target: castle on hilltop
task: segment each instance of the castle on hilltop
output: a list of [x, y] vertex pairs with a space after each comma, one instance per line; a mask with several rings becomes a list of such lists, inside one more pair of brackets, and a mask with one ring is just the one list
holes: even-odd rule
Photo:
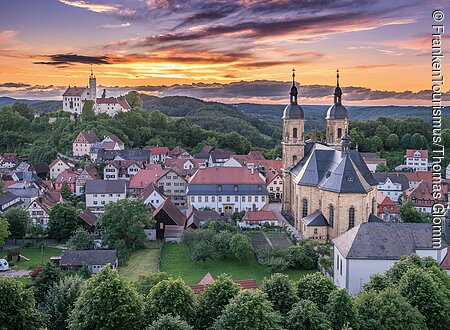
[[81, 115], [86, 101], [93, 101], [93, 109], [95, 114], [105, 113], [111, 116], [113, 116], [120, 112], [126, 112], [132, 109], [124, 97], [106, 97], [106, 91], [104, 88], [102, 96], [103, 97], [97, 98], [97, 91], [96, 78], [93, 73], [92, 68], [89, 80], [89, 85], [85, 87], [68, 87], [67, 89], [63, 94], [63, 111], [76, 115]]
[[363, 222], [373, 222], [384, 221], [376, 216], [377, 182], [372, 175], [359, 152], [355, 150], [350, 150], [350, 139], [348, 133], [348, 111], [342, 104], [342, 90], [339, 84], [339, 72], [337, 72], [337, 82], [334, 94], [334, 103], [328, 110], [326, 114], [326, 143], [311, 140], [305, 141], [304, 136], [304, 125], [305, 121], [304, 112], [297, 100], [298, 92], [295, 81], [295, 73], [293, 73], [293, 82], [290, 92], [290, 104], [284, 109], [283, 118], [282, 156], [283, 170], [283, 198], [282, 211], [294, 217], [296, 227], [304, 238], [309, 238], [322, 242], [327, 242]]

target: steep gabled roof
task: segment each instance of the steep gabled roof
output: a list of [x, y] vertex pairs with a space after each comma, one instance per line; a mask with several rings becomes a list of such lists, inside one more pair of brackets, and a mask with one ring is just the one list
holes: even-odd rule
[[307, 217], [302, 218], [303, 223], [307, 226], [328, 226], [328, 222], [324, 216], [321, 211], [318, 210], [314, 212], [306, 216]]
[[[411, 149], [407, 149], [406, 152], [406, 157], [410, 158], [428, 158], [428, 150], [423, 150]], [[414, 155], [417, 151], [419, 155], [418, 157], [417, 157]]]
[[80, 96], [85, 92], [86, 88], [87, 87], [68, 87], [66, 91], [63, 94], [63, 96]]
[[173, 203], [170, 198], [168, 198], [154, 211], [153, 216], [156, 217], [161, 213], [163, 212], [167, 214], [178, 226], [180, 226], [184, 227], [186, 222], [186, 217]]
[[131, 178], [129, 188], [134, 189], [140, 189], [145, 188], [150, 184], [153, 182], [157, 182], [160, 178], [166, 175], [170, 170], [157, 170], [145, 169], [141, 169]]
[[88, 209], [87, 209], [83, 211], [78, 215], [79, 219], [80, 219], [90, 226], [94, 226], [97, 220], [97, 216], [96, 216]]

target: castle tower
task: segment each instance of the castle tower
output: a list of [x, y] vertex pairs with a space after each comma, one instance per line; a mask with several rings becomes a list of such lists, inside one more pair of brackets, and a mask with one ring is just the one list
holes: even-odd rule
[[89, 79], [89, 85], [88, 96], [88, 100], [91, 100], [95, 102], [97, 97], [96, 92], [96, 79], [93, 73], [92, 66], [91, 69], [91, 73]]
[[291, 212], [291, 205], [293, 202], [293, 190], [290, 170], [304, 157], [304, 111], [297, 101], [298, 93], [295, 81], [295, 70], [293, 70], [292, 79], [293, 77], [293, 84], [290, 91], [290, 104], [284, 109], [283, 118], [282, 156], [283, 170], [283, 201], [282, 208], [284, 212]]
[[334, 95], [334, 104], [328, 109], [326, 117], [326, 144], [338, 150], [342, 149], [341, 148], [341, 139], [344, 134], [346, 129], [348, 126], [348, 112], [346, 108], [342, 105], [342, 96], [343, 92], [339, 85], [339, 71], [338, 69], [336, 77], [337, 81], [335, 90]]

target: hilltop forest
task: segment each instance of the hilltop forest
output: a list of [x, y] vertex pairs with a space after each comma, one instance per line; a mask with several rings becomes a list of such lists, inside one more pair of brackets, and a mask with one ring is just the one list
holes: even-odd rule
[[[255, 112], [255, 106], [231, 105], [215, 102], [208, 102], [193, 98], [177, 96], [160, 98], [131, 92], [126, 97], [133, 110], [127, 113], [121, 113], [112, 118], [105, 115], [95, 116], [90, 109], [85, 108], [81, 116], [71, 121], [68, 114], [55, 107], [53, 101], [28, 103], [18, 102], [0, 107], [0, 152], [16, 152], [23, 156], [28, 156], [31, 162], [51, 161], [56, 155], [57, 151], [67, 154], [71, 153], [71, 143], [80, 130], [93, 129], [100, 137], [113, 133], [123, 140], [128, 148], [141, 148], [147, 145], [165, 145], [170, 148], [180, 146], [196, 154], [204, 144], [212, 145], [239, 153], [246, 153], [253, 149], [262, 150], [269, 159], [281, 156], [281, 113], [268, 111], [266, 106], [261, 106], [261, 113]], [[349, 131], [353, 147], [363, 152], [375, 152], [388, 159], [388, 167], [392, 168], [402, 163], [405, 148], [429, 148], [431, 140], [431, 122], [421, 117], [393, 118], [381, 117], [369, 120], [352, 120], [352, 110], [349, 108], [350, 116]], [[317, 109], [309, 113], [305, 108], [307, 138], [314, 136], [319, 141], [324, 139], [324, 122], [313, 126], [317, 129], [311, 130], [311, 123], [318, 122], [320, 117], [324, 118], [326, 107], [319, 113]], [[450, 149], [450, 118], [444, 116], [443, 142]], [[370, 117], [374, 118], [374, 109], [370, 109]], [[447, 155], [445, 166], [450, 159]]]

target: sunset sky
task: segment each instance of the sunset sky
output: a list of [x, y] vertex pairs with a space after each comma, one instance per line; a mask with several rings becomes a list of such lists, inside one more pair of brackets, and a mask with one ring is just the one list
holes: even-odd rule
[[[296, 69], [297, 80], [300, 84], [300, 102], [307, 104], [329, 104], [335, 81], [335, 69], [340, 69], [344, 103], [356, 105], [401, 104], [429, 104], [430, 94], [432, 13], [433, 9], [442, 9], [447, 16], [444, 21], [450, 19], [450, 1], [396, 0], [316, 0], [121, 0], [0, 0], [0, 96], [35, 99], [58, 99], [68, 85], [85, 85], [92, 65], [98, 84], [105, 86], [113, 95], [134, 89], [154, 95], [185, 95], [228, 102], [286, 103], [292, 67]], [[450, 29], [443, 41], [450, 62]]]

